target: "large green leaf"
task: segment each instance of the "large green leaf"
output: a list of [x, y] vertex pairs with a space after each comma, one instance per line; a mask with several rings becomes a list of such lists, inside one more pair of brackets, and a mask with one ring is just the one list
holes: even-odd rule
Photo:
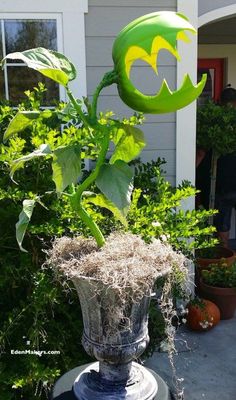
[[127, 226], [127, 221], [125, 217], [125, 214], [128, 212], [124, 213], [123, 214], [123, 210], [119, 210], [115, 205], [102, 194], [91, 194], [85, 199], [89, 202], [95, 205], [100, 207], [105, 208], [112, 212], [116, 219], [120, 221], [123, 225]]
[[34, 206], [35, 208], [35, 200], [29, 200], [29, 199], [23, 201], [23, 208], [19, 216], [19, 220], [16, 224], [16, 238], [19, 246], [22, 251], [27, 252], [22, 246], [22, 244], [25, 234], [27, 228], [33, 212]]
[[63, 54], [50, 50], [40, 47], [21, 52], [9, 53], [3, 60], [3, 64], [7, 59], [16, 60], [22, 60], [28, 67], [33, 69], [39, 72], [43, 75], [66, 87], [68, 82], [76, 78], [76, 71], [74, 65]]
[[73, 145], [67, 146], [60, 147], [54, 151], [52, 167], [53, 171], [53, 180], [55, 183], [57, 192], [60, 193], [69, 185], [78, 181], [79, 176], [81, 172], [81, 150], [79, 145]]
[[127, 213], [131, 200], [131, 196], [133, 188], [133, 182], [132, 184], [133, 176], [133, 172], [131, 168], [124, 162], [118, 159], [114, 164], [104, 164], [101, 168], [100, 172], [96, 180], [96, 185], [105, 196], [108, 199], [120, 210], [125, 214]]
[[113, 140], [116, 145], [116, 147], [112, 156], [109, 163], [113, 164], [117, 160], [122, 160], [126, 162], [129, 162], [140, 154], [141, 150], [145, 147], [146, 143], [145, 141], [143, 132], [139, 129], [135, 127], [128, 125], [124, 125], [120, 128], [114, 133]]
[[25, 162], [29, 161], [35, 158], [45, 156], [52, 154], [50, 147], [48, 144], [41, 144], [39, 148], [31, 153], [13, 161], [12, 166], [11, 164], [10, 176], [13, 181], [13, 179], [14, 173], [19, 169], [23, 167]]
[[34, 120], [38, 118], [41, 112], [37, 111], [19, 111], [10, 122], [4, 135], [3, 140], [5, 142], [13, 135], [23, 130], [32, 124]]

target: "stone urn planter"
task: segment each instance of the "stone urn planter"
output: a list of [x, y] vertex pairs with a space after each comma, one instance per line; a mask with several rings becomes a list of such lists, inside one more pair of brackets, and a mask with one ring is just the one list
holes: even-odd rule
[[149, 341], [148, 330], [148, 311], [150, 300], [150, 295], [144, 296], [138, 303], [128, 304], [125, 306], [124, 313], [125, 317], [116, 319], [119, 312], [117, 293], [106, 285], [92, 279], [79, 278], [73, 280], [79, 296], [83, 316], [84, 330], [82, 341], [83, 346], [88, 354], [97, 359], [98, 361], [88, 366], [76, 379], [74, 383], [73, 388], [76, 397], [81, 400], [96, 399], [130, 399], [134, 400], [143, 399], [153, 399], [158, 390], [155, 378], [148, 370], [134, 361], [143, 353]]
[[[72, 280], [79, 296], [83, 317], [84, 329], [82, 343], [86, 351], [90, 356], [95, 357], [98, 361], [83, 367], [72, 383], [74, 396], [79, 400], [91, 400], [95, 399], [112, 400], [152, 400], [157, 398], [161, 400], [169, 400], [169, 391], [163, 380], [161, 385], [157, 384], [156, 374], [151, 372], [136, 362], [145, 349], [149, 341], [148, 330], [148, 312], [150, 300], [154, 285], [157, 280], [170, 272], [173, 267], [185, 268], [185, 257], [181, 254], [177, 253], [168, 245], [156, 240], [149, 244], [145, 243], [139, 236], [131, 234], [117, 233], [109, 236], [104, 246], [99, 250], [95, 242], [90, 239], [74, 239], [64, 238], [60, 239], [54, 244], [50, 258], [51, 262], [57, 270]], [[62, 399], [54, 395], [53, 399]], [[163, 396], [163, 384], [165, 388]]]

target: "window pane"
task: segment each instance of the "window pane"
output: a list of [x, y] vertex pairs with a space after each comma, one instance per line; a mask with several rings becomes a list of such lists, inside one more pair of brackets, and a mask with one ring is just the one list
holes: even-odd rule
[[27, 90], [32, 90], [34, 86], [36, 86], [39, 81], [44, 83], [48, 89], [44, 95], [43, 104], [44, 106], [53, 104], [53, 100], [59, 100], [59, 86], [53, 81], [45, 77], [36, 71], [30, 69], [26, 67], [9, 67], [8, 65], [7, 69], [8, 75], [9, 97], [13, 104], [17, 104], [21, 101], [26, 98], [23, 92]]
[[57, 39], [56, 24], [56, 20], [5, 20], [6, 54], [17, 51], [23, 51], [31, 48], [40, 47], [44, 47], [53, 50], [57, 50]]
[[4, 77], [3, 72], [0, 68], [0, 101], [4, 99], [2, 98], [5, 98], [4, 81]]

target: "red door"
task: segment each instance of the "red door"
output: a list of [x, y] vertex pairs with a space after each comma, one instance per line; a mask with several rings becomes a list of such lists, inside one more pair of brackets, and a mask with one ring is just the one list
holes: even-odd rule
[[205, 73], [207, 74], [207, 81], [205, 87], [201, 96], [200, 97], [199, 102], [200, 104], [204, 103], [206, 99], [212, 99], [217, 102], [219, 101], [220, 95], [223, 88], [224, 80], [223, 81], [224, 73], [224, 59], [221, 58], [217, 59], [198, 59], [198, 75], [200, 78], [202, 74]]

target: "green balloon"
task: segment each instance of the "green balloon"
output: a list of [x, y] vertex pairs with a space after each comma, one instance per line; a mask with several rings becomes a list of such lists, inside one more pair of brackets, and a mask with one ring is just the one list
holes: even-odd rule
[[158, 75], [158, 67], [157, 63], [159, 50], [165, 49], [171, 53], [177, 60], [181, 60], [177, 50], [177, 41], [182, 40], [189, 42], [189, 38], [185, 35], [185, 31], [189, 31], [195, 34], [197, 32], [188, 21], [186, 17], [179, 13], [168, 11], [163, 11], [145, 15], [133, 21], [124, 28], [118, 35], [113, 45], [113, 49], [112, 53], [117, 80], [116, 81], [120, 97], [128, 106], [137, 111], [147, 113], [163, 113], [172, 112], [184, 107], [192, 102], [201, 94], [206, 82], [206, 75], [203, 75], [201, 81], [196, 85], [193, 84], [188, 74], [185, 75], [183, 82], [180, 88], [175, 91], [171, 91], [165, 79], [163, 81], [160, 89], [156, 95], [152, 96], [145, 95], [138, 90], [132, 83], [130, 79], [130, 71], [133, 64], [137, 59], [141, 59], [149, 64]]

